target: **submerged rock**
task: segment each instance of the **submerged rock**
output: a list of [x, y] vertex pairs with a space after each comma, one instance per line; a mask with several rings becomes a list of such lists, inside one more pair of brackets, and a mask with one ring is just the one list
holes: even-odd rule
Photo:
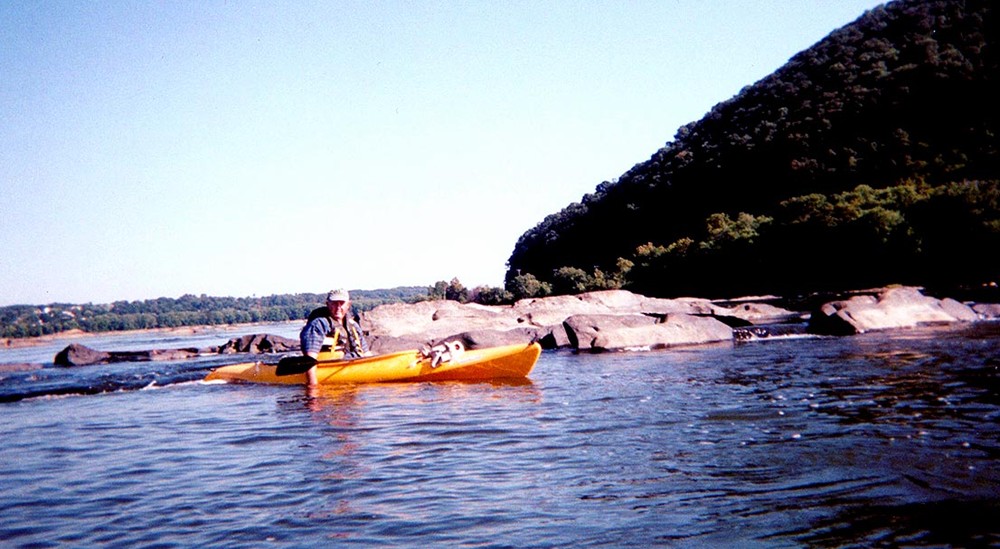
[[195, 348], [171, 349], [160, 349], [136, 351], [113, 351], [109, 352], [92, 349], [83, 345], [74, 343], [68, 346], [55, 355], [54, 362], [56, 366], [81, 366], [125, 362], [142, 362], [160, 360], [179, 360], [202, 355], [202, 350]]
[[221, 346], [202, 348], [159, 349], [135, 351], [99, 351], [77, 343], [71, 344], [55, 355], [54, 362], [56, 366], [80, 366], [127, 362], [166, 361], [186, 359], [204, 355], [219, 354], [247, 353], [254, 354], [296, 351], [300, 348], [298, 341], [270, 334], [252, 334], [233, 339]]
[[7, 373], [29, 371], [40, 369], [44, 367], [42, 364], [32, 363], [0, 363], [0, 373]]

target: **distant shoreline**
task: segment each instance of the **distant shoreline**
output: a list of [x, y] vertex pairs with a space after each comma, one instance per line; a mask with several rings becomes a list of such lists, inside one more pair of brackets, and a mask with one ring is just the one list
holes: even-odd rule
[[282, 322], [265, 322], [238, 324], [205, 325], [153, 328], [131, 330], [96, 332], [88, 332], [77, 329], [70, 330], [53, 334], [48, 334], [23, 338], [0, 338], [0, 348], [14, 349], [35, 347], [63, 340], [76, 339], [86, 339], [111, 336], [119, 334], [174, 334], [184, 336], [194, 335], [214, 330], [219, 331], [237, 330], [244, 327], [281, 324], [304, 324], [305, 320], [293, 320]]

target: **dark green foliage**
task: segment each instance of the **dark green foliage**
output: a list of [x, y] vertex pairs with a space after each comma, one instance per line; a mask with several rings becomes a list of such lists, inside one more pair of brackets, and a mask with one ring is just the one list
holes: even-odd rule
[[[161, 298], [139, 301], [117, 301], [110, 304], [96, 305], [52, 304], [45, 306], [32, 306], [20, 305], [0, 307], [0, 337], [26, 337], [58, 333], [75, 329], [91, 332], [99, 332], [202, 325], [217, 325], [264, 322], [276, 322], [305, 319], [312, 310], [323, 305], [326, 295], [305, 293], [243, 298], [184, 295], [179, 298]], [[401, 287], [391, 289], [369, 290], [350, 290], [354, 313], [366, 311], [384, 303], [411, 301], [423, 297], [426, 289], [422, 287]]]
[[472, 292], [472, 301], [484, 305], [502, 305], [511, 303], [513, 300], [513, 295], [502, 288], [494, 287], [483, 286], [475, 288]]
[[863, 186], [831, 196], [812, 194], [782, 201], [773, 217], [756, 217], [742, 212], [735, 221], [722, 214], [711, 214], [698, 238], [682, 238], [667, 246], [648, 244], [636, 248], [635, 265], [628, 274], [627, 287], [640, 292], [667, 295], [692, 294], [727, 296], [752, 292], [790, 293], [863, 287], [897, 283], [928, 285], [972, 285], [1000, 274], [1000, 259], [994, 251], [1000, 248], [1000, 184], [996, 182], [970, 181], [933, 187], [919, 181], [882, 189]]
[[508, 272], [508, 280], [506, 283], [506, 291], [510, 293], [514, 300], [536, 297], [543, 297], [552, 294], [552, 284], [540, 281], [533, 275], [529, 273], [523, 274], [519, 274], [512, 276]]
[[[899, 192], [929, 192], [899, 185], [905, 181], [922, 181], [929, 188], [962, 187], [962, 182], [998, 180], [998, 116], [994, 98], [1000, 95], [995, 38], [997, 22], [989, 0], [905, 0], [878, 7], [791, 59], [784, 67], [713, 108], [704, 118], [680, 128], [671, 142], [615, 181], [600, 183], [594, 193], [550, 216], [520, 237], [508, 263], [508, 287], [516, 275], [530, 273], [564, 291], [570, 282], [563, 267], [614, 271], [618, 258], [634, 258], [638, 271], [627, 276], [630, 286], [660, 295], [750, 292], [769, 288], [772, 275], [810, 269], [791, 279], [796, 288], [837, 284], [828, 270], [833, 261], [848, 262], [857, 283], [891, 281], [902, 272], [908, 280], [959, 283], [974, 276], [1000, 276], [986, 249], [973, 247], [992, 240], [988, 225], [960, 217], [974, 201], [988, 219], [996, 205], [956, 190], [961, 196], [936, 194], [901, 218], [907, 197], [894, 197], [893, 208], [864, 205], [869, 196], [894, 187]], [[856, 204], [836, 202], [835, 196], [850, 192]], [[797, 225], [781, 216], [810, 215]], [[651, 242], [644, 255], [635, 250]]]
[[453, 278], [449, 284], [445, 292], [445, 298], [448, 300], [457, 301], [461, 303], [466, 303], [469, 299], [469, 292], [461, 283], [457, 278]]
[[435, 285], [427, 288], [427, 297], [431, 300], [442, 300], [446, 299], [448, 287], [448, 283], [442, 280], [435, 283]]
[[457, 301], [461, 303], [472, 302], [485, 305], [503, 305], [512, 303], [515, 296], [503, 288], [484, 286], [477, 287], [470, 291], [457, 278], [453, 278], [451, 282], [439, 281], [433, 286], [428, 288], [427, 299]]
[[453, 278], [451, 282], [439, 281], [433, 286], [427, 288], [427, 294], [426, 299], [433, 300], [450, 300], [465, 303], [469, 301], [470, 296], [469, 292], [459, 280], [458, 278]]
[[568, 294], [575, 294], [585, 292], [593, 286], [592, 278], [583, 270], [575, 267], [562, 267], [553, 272], [552, 279], [553, 293], [557, 295]]

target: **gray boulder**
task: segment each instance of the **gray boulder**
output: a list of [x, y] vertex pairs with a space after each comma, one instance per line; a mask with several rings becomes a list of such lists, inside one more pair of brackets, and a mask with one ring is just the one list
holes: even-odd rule
[[518, 320], [522, 323], [538, 326], [552, 326], [561, 325], [567, 317], [579, 314], [611, 314], [618, 312], [599, 300], [592, 298], [587, 294], [569, 296], [565, 295], [521, 300], [515, 303], [511, 308]]
[[595, 339], [602, 333], [630, 328], [653, 325], [659, 322], [659, 318], [640, 314], [579, 314], [568, 317], [563, 323], [569, 345], [577, 349], [588, 349], [593, 347]]
[[992, 303], [984, 303], [982, 304], [976, 304], [972, 305], [973, 311], [978, 315], [980, 319], [989, 320], [993, 320], [1000, 319], [1000, 304]]
[[251, 353], [253, 354], [272, 353], [280, 353], [294, 351], [300, 350], [300, 341], [271, 334], [252, 334], [242, 336], [238, 338], [233, 338], [215, 350], [220, 354]]
[[54, 364], [58, 366], [72, 366], [89, 365], [107, 363], [110, 359], [110, 353], [95, 350], [81, 344], [74, 343], [69, 345], [56, 354], [54, 360]]
[[[808, 319], [808, 314], [791, 311], [765, 303], [747, 302], [728, 307], [718, 306], [713, 306], [712, 314], [731, 326], [744, 325], [755, 325], [802, 321]], [[743, 322], [735, 322], [727, 319], [736, 319]]]
[[367, 338], [370, 350], [373, 354], [378, 355], [410, 350], [418, 349], [428, 341], [419, 338], [399, 337], [384, 335], [370, 334]]
[[437, 342], [460, 340], [466, 349], [472, 349], [521, 344], [526, 344], [541, 340], [546, 333], [544, 329], [536, 327], [527, 326], [508, 330], [487, 329], [467, 331], [444, 338]]
[[976, 320], [979, 316], [970, 307], [951, 299], [941, 300], [923, 295], [917, 287], [897, 287], [883, 290], [876, 295], [861, 295], [845, 300], [826, 303], [811, 315], [808, 329], [812, 333], [831, 335], [847, 335], [863, 333], [868, 331], [911, 327], [931, 323], [945, 323]]
[[681, 345], [702, 344], [733, 340], [733, 332], [730, 327], [716, 319], [710, 317], [689, 315], [681, 313], [668, 315], [664, 322], [646, 325], [626, 326], [616, 329], [602, 329], [593, 340], [589, 350], [596, 351], [657, 349]]

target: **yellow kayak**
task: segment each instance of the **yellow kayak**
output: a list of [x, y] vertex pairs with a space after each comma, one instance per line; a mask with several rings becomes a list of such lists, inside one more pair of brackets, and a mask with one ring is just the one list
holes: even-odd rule
[[[317, 378], [320, 384], [377, 383], [382, 382], [412, 382], [458, 380], [484, 380], [526, 377], [530, 373], [541, 353], [541, 347], [536, 343], [467, 350], [463, 349], [459, 343], [456, 347], [405, 351], [394, 353], [353, 359], [321, 360], [317, 363]], [[251, 362], [219, 367], [207, 375], [206, 381], [217, 380], [279, 384], [302, 384], [306, 383], [305, 368], [296, 368], [294, 373], [284, 373], [278, 364]]]

